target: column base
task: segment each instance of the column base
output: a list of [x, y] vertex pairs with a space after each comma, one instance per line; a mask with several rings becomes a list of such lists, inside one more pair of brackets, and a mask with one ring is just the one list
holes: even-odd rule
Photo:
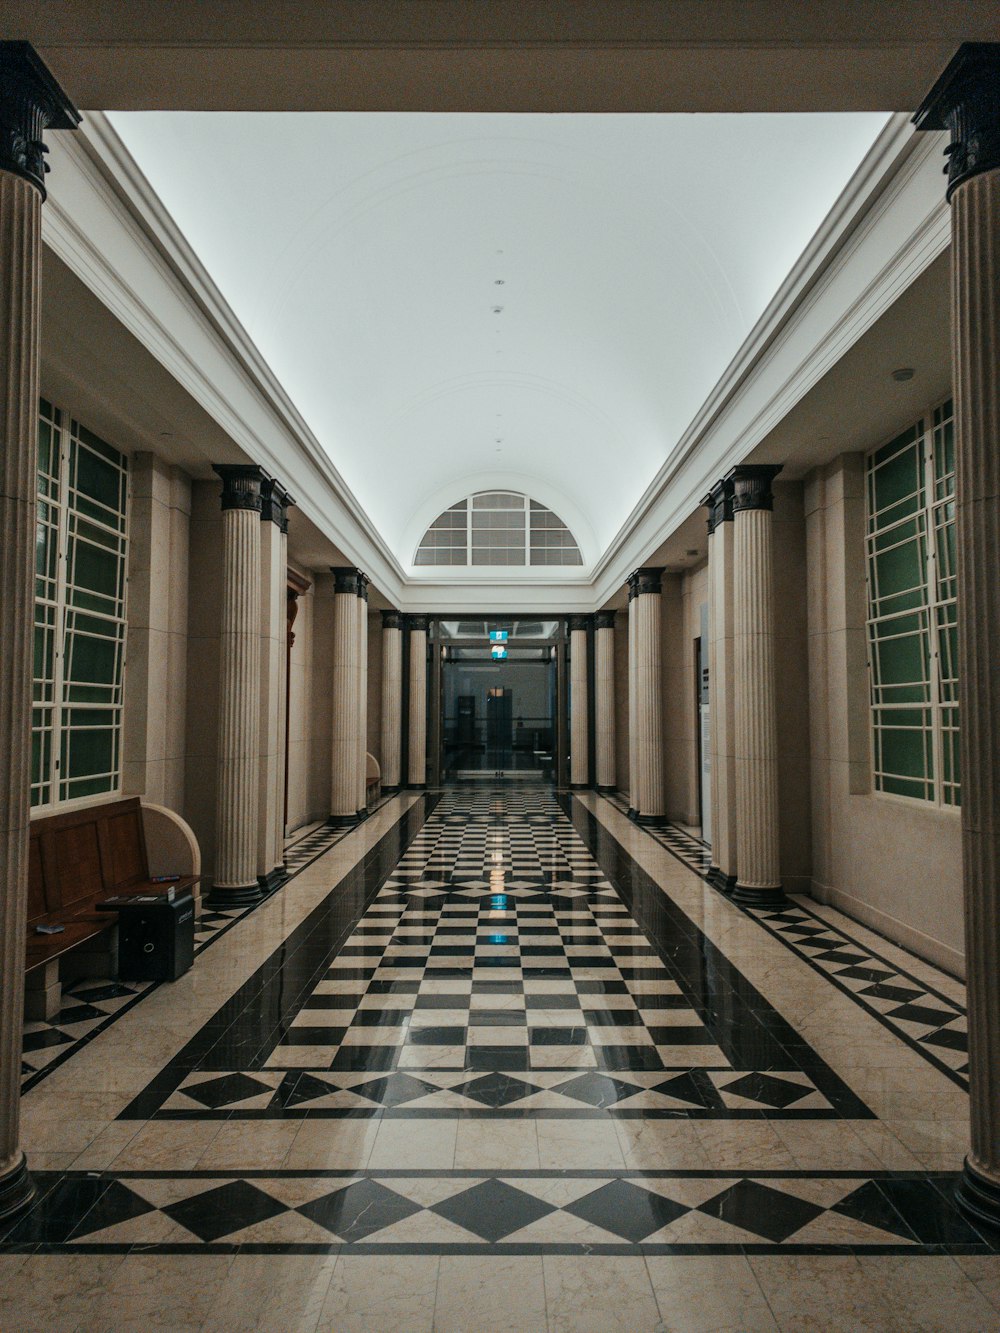
[[258, 876], [258, 882], [264, 894], [268, 895], [274, 892], [289, 880], [289, 876], [284, 863], [277, 865], [265, 874]]
[[614, 785], [595, 784], [594, 790], [599, 794], [606, 796], [612, 795], [616, 789]]
[[641, 826], [651, 826], [662, 822], [664, 817], [659, 815], [645, 814], [636, 812], [629, 815], [635, 822]]
[[989, 1224], [993, 1228], [1000, 1227], [1000, 1185], [977, 1171], [966, 1157], [961, 1178], [957, 1187], [956, 1200], [961, 1210], [976, 1221]]
[[357, 810], [356, 818], [358, 823], [368, 820], [369, 814], [368, 808]]
[[426, 782], [409, 782], [405, 785], [407, 790], [416, 791], [421, 791], [426, 790], [427, 784]]
[[381, 787], [381, 793], [382, 797], [390, 796], [397, 794], [400, 789], [398, 784], [394, 785]]
[[34, 1182], [27, 1169], [26, 1159], [22, 1153], [18, 1163], [0, 1179], [0, 1221], [10, 1218], [24, 1210], [35, 1197], [36, 1189]]
[[325, 822], [324, 828], [332, 830], [354, 827], [359, 821], [357, 813], [352, 814], [330, 815]]
[[737, 884], [737, 875], [725, 875], [719, 866], [711, 866], [706, 876], [706, 881], [710, 886], [727, 895], [733, 894]]
[[634, 822], [637, 818], [637, 811], [632, 807], [630, 805], [626, 813], [626, 817], [630, 820]]
[[789, 905], [783, 889], [779, 886], [775, 887], [751, 887], [742, 885], [737, 881], [731, 895], [734, 902], [745, 907], [784, 907]]
[[590, 784], [585, 782], [571, 782], [569, 785], [569, 791], [581, 791], [590, 789]]
[[242, 886], [219, 886], [213, 885], [205, 900], [206, 905], [214, 910], [230, 908], [253, 906], [262, 901], [266, 895], [259, 882], [250, 885]]

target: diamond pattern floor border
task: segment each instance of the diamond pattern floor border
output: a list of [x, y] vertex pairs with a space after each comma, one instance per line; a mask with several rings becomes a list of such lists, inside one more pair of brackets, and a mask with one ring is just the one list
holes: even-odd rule
[[[775, 938], [807, 962], [961, 1088], [968, 1090], [968, 1035], [966, 1007], [859, 940], [856, 936], [813, 911], [800, 898], [791, 897], [787, 908], [741, 908]], [[701, 877], [707, 877], [712, 854], [706, 844], [667, 821], [638, 826]], [[628, 808], [618, 794], [604, 797], [624, 814]]]
[[486, 1254], [677, 1254], [768, 1253], [853, 1254], [992, 1253], [991, 1244], [954, 1208], [954, 1177], [943, 1173], [762, 1171], [750, 1174], [720, 1171], [413, 1171], [165, 1171], [35, 1173], [41, 1199], [27, 1216], [0, 1229], [0, 1249], [9, 1252], [282, 1253]]

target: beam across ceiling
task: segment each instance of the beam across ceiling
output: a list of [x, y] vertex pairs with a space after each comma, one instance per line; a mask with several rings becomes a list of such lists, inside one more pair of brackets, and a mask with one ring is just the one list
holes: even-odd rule
[[0, 30], [31, 41], [81, 107], [96, 109], [495, 111], [887, 111], [913, 108], [962, 40], [1000, 40], [1000, 14], [993, 0], [845, 0], [825, 5], [772, 0], [548, 0], [488, 0], [338, 0], [287, 0], [275, 5], [248, 5], [242, 0], [176, 0], [155, 6], [146, 0], [2, 0]]

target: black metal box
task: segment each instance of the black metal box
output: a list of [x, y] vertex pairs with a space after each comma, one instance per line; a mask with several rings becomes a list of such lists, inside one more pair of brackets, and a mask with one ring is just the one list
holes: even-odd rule
[[126, 899], [114, 904], [119, 916], [118, 962], [120, 979], [125, 980], [176, 980], [192, 967], [194, 946], [194, 899], [190, 893], [170, 900], [163, 896]]

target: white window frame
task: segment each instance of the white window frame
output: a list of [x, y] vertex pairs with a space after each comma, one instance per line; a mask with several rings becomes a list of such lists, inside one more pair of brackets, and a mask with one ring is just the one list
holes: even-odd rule
[[[870, 768], [873, 792], [880, 797], [948, 811], [960, 811], [961, 772], [956, 767], [950, 780], [944, 779], [945, 734], [960, 727], [945, 719], [947, 713], [957, 718], [957, 703], [943, 697], [941, 647], [942, 612], [955, 603], [954, 595], [941, 597], [936, 534], [946, 525], [938, 520], [943, 506], [949, 501], [955, 504], [954, 471], [944, 476], [951, 479], [951, 490], [942, 499], [938, 496], [935, 470], [937, 433], [954, 420], [954, 408], [938, 422], [935, 416], [952, 401], [950, 394], [921, 413], [910, 425], [894, 432], [865, 454], [865, 539], [866, 641], [869, 693]], [[874, 627], [892, 616], [873, 616], [872, 561], [874, 539], [886, 528], [871, 530], [870, 466], [873, 456], [911, 428], [916, 434], [913, 447], [918, 448], [922, 461], [922, 496], [914, 516], [920, 515], [924, 545], [923, 579], [924, 601], [921, 607], [902, 614], [923, 616], [928, 642], [927, 703], [905, 702], [895, 704], [876, 699], [874, 660]], [[931, 759], [932, 777], [925, 784], [933, 790], [924, 796], [886, 791], [879, 781], [900, 775], [881, 773], [877, 766], [879, 717], [895, 710], [918, 710], [930, 716], [930, 727], [922, 728]], [[946, 790], [958, 794], [946, 800]], [[957, 572], [952, 569], [950, 577], [953, 583]]]
[[[120, 526], [83, 512], [73, 503], [75, 492], [71, 484], [72, 445], [85, 449], [89, 447], [80, 437], [80, 428], [90, 430], [64, 409], [50, 403], [51, 415], [40, 408], [39, 418], [48, 421], [59, 456], [55, 467], [55, 498], [39, 495], [55, 512], [54, 530], [56, 541], [54, 595], [40, 600], [34, 583], [36, 625], [38, 606], [49, 607], [53, 634], [51, 675], [33, 678], [33, 696], [40, 682], [52, 686], [49, 699], [33, 700], [32, 726], [35, 736], [35, 707], [49, 709], [49, 748], [41, 785], [49, 799], [37, 800], [39, 784], [32, 783], [31, 816], [103, 802], [121, 795], [127, 636], [129, 532], [131, 481], [127, 455], [113, 445], [107, 444], [121, 459], [123, 510], [117, 510]], [[110, 701], [77, 701], [66, 698], [68, 629], [71, 618], [78, 615], [113, 624], [118, 629], [113, 639], [118, 657], [118, 682], [112, 686]], [[90, 607], [82, 608], [71, 605], [70, 539], [75, 520], [105, 531], [121, 544], [117, 553], [120, 593], [117, 611]], [[89, 728], [72, 726], [68, 719], [74, 709], [108, 714], [113, 735], [113, 768], [106, 774], [93, 774], [93, 779], [108, 778], [108, 785], [99, 791], [76, 796], [67, 794], [74, 780], [62, 772], [63, 738]]]

